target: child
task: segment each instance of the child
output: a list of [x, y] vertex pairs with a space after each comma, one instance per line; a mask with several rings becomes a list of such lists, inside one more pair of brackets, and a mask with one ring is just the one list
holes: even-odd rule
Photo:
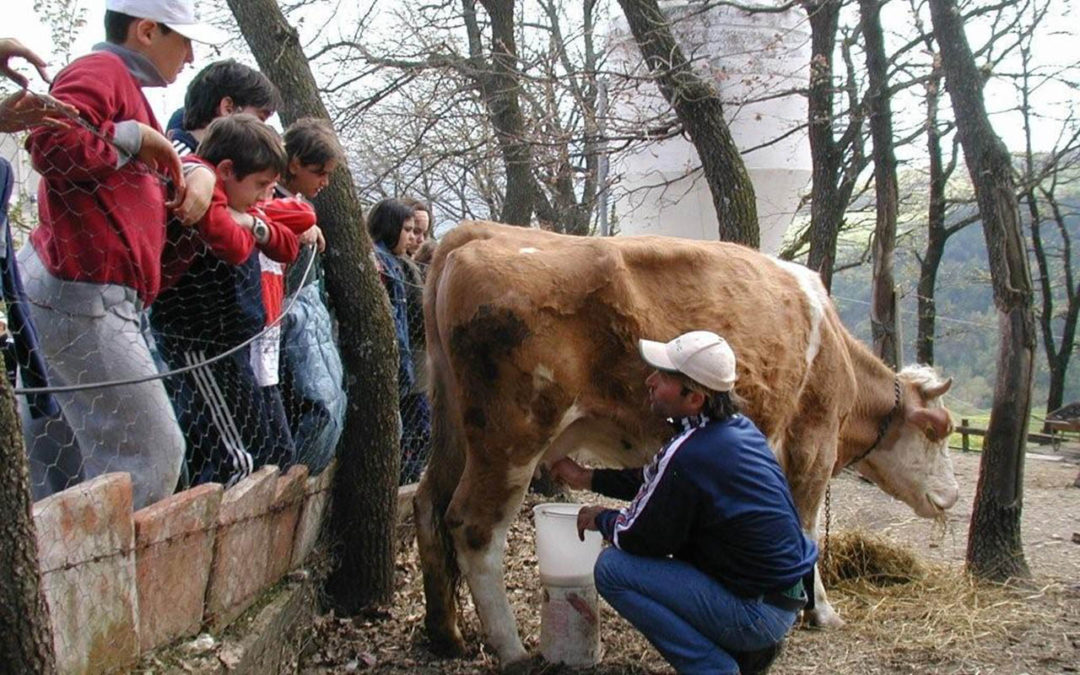
[[416, 480], [418, 462], [414, 454], [418, 445], [411, 440], [419, 437], [415, 424], [424, 422], [407, 407], [412, 401], [410, 395], [414, 388], [416, 374], [412, 356], [406, 295], [407, 277], [401, 257], [405, 255], [414, 235], [414, 221], [413, 208], [398, 200], [386, 199], [376, 204], [368, 214], [368, 228], [375, 248], [376, 260], [382, 281], [389, 297], [399, 352], [398, 384], [399, 388], [399, 408], [403, 422], [402, 445], [402, 472], [398, 480], [402, 482]]
[[[288, 271], [287, 283], [290, 295], [295, 294], [295, 301], [282, 322], [282, 372], [281, 385], [299, 462], [307, 464], [312, 474], [318, 474], [331, 460], [343, 430], [346, 403], [341, 360], [333, 339], [332, 320], [320, 294], [317, 251], [321, 252], [326, 244], [317, 225], [301, 234], [301, 243], [310, 244]], [[330, 175], [344, 160], [344, 153], [329, 123], [323, 119], [305, 118], [296, 121], [285, 132], [284, 139], [288, 165], [283, 180], [276, 190], [276, 199], [264, 205], [267, 214], [274, 219], [284, 218], [282, 211], [310, 207], [308, 200], [313, 198], [328, 184]], [[264, 269], [264, 290], [271, 296], [267, 305], [284, 292], [282, 277]]]
[[152, 309], [151, 322], [164, 360], [173, 369], [200, 364], [169, 382], [173, 400], [188, 442], [187, 468], [191, 484], [214, 481], [231, 485], [264, 464], [289, 465], [294, 453], [288, 428], [278, 423], [258, 388], [246, 344], [265, 327], [259, 263], [260, 252], [281, 263], [294, 260], [298, 251], [297, 236], [255, 207], [285, 168], [285, 155], [276, 134], [253, 115], [239, 114], [219, 118], [211, 124], [195, 155], [185, 156], [185, 162], [211, 166], [218, 177], [213, 199], [205, 217], [192, 229], [170, 223], [168, 248], [163, 259], [165, 289]]
[[[177, 198], [184, 194], [179, 158], [162, 133], [142, 89], [169, 85], [193, 58], [192, 40], [215, 43], [228, 36], [195, 20], [194, 1], [106, 0], [105, 41], [63, 69], [52, 84], [51, 95], [72, 108], [93, 131], [78, 124], [37, 127], [26, 142], [36, 170], [41, 174], [39, 208], [40, 222], [19, 254], [19, 264], [51, 386], [145, 379], [158, 371], [140, 326], [144, 310], [158, 295], [167, 207], [164, 185], [147, 167], [163, 169], [175, 180]], [[39, 499], [85, 479], [111, 472], [128, 472], [132, 476], [134, 509], [139, 509], [172, 493], [181, 468], [184, 441], [162, 382], [153, 379], [130, 385], [90, 388], [56, 394], [63, 417], [52, 418], [24, 416], [24, 433], [29, 451], [34, 497]]]

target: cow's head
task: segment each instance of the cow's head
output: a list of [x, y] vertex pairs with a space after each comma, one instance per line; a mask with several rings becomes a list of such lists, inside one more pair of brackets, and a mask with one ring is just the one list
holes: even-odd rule
[[949, 415], [940, 398], [951, 387], [951, 379], [943, 379], [929, 366], [908, 366], [898, 374], [901, 391], [901, 408], [895, 416], [879, 447], [854, 465], [857, 470], [892, 496], [905, 502], [921, 517], [938, 518], [958, 500], [958, 487], [947, 445], [953, 427]]

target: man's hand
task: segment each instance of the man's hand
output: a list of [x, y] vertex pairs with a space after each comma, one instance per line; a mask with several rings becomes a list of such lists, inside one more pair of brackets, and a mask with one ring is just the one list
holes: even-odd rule
[[166, 202], [166, 208], [173, 209], [179, 207], [184, 201], [186, 190], [186, 183], [183, 175], [180, 158], [175, 149], [166, 137], [151, 127], [139, 122], [141, 137], [140, 149], [136, 157], [153, 169], [164, 172], [172, 179], [175, 191], [172, 199]]
[[69, 117], [77, 116], [77, 109], [48, 95], [37, 94], [24, 90], [20, 90], [0, 101], [0, 132], [9, 133], [20, 132], [35, 126], [47, 126], [57, 128], [70, 126]]
[[193, 225], [201, 220], [210, 206], [216, 181], [215, 173], [205, 166], [200, 166], [187, 175], [187, 187], [182, 202], [173, 209], [175, 215], [185, 227]]
[[593, 470], [584, 468], [568, 457], [564, 457], [551, 465], [550, 471], [554, 479], [565, 484], [575, 490], [591, 489]]
[[605, 510], [605, 507], [597, 505], [588, 505], [582, 507], [577, 516], [577, 527], [579, 540], [585, 541], [585, 530], [598, 531], [595, 521], [598, 514]]
[[46, 82], [52, 82], [45, 69], [47, 64], [41, 58], [14, 38], [2, 38], [0, 42], [0, 73], [12, 80], [21, 88], [25, 89], [28, 85], [28, 80], [22, 75], [16, 72], [9, 64], [9, 59], [13, 57], [20, 57], [35, 66], [42, 79]]
[[313, 225], [309, 229], [304, 231], [299, 237], [299, 243], [302, 245], [315, 245], [320, 253], [324, 252], [326, 247], [325, 239], [321, 230], [317, 225]]

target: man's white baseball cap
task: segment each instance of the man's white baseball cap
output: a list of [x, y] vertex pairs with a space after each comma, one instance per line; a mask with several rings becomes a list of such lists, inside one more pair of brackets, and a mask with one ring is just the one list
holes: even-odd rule
[[221, 44], [228, 39], [228, 33], [214, 26], [197, 21], [194, 6], [194, 0], [106, 0], [106, 9], [142, 19], [147, 19], [163, 24], [183, 36], [197, 42], [213, 45]]
[[648, 364], [662, 371], [681, 373], [710, 390], [720, 392], [731, 391], [736, 380], [736, 360], [734, 352], [724, 338], [710, 331], [690, 331], [666, 343], [640, 339], [639, 350], [642, 357]]

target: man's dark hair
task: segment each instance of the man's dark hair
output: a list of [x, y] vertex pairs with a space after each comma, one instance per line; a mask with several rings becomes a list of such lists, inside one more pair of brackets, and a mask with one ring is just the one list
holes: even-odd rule
[[[115, 44], [123, 44], [127, 39], [127, 35], [130, 25], [140, 18], [111, 10], [106, 10], [104, 18], [105, 36], [106, 41]], [[164, 24], [159, 22], [158, 25], [163, 34], [167, 35], [172, 32], [171, 28]]]
[[338, 138], [328, 120], [311, 117], [297, 119], [284, 133], [284, 141], [288, 160], [296, 158], [302, 166], [314, 165], [322, 167], [333, 161], [344, 164], [345, 156]]
[[251, 114], [236, 114], [215, 119], [207, 128], [207, 133], [194, 154], [216, 166], [226, 159], [232, 160], [237, 179], [242, 179], [252, 173], [272, 169], [280, 175], [284, 171], [286, 163], [285, 153], [278, 133]]
[[717, 392], [707, 388], [681, 373], [675, 373], [682, 384], [681, 393], [684, 397], [693, 391], [703, 394], [705, 398], [701, 412], [714, 421], [721, 421], [740, 413], [740, 401], [733, 391], [725, 392]]
[[274, 112], [282, 105], [281, 95], [275, 85], [259, 71], [231, 59], [215, 62], [205, 67], [194, 77], [187, 90], [184, 102], [184, 129], [190, 131], [205, 128], [218, 116], [217, 109], [222, 99], [229, 97], [237, 108], [252, 106]]
[[370, 236], [375, 243], [383, 243], [386, 248], [392, 251], [399, 241], [403, 224], [413, 217], [413, 209], [396, 199], [384, 199], [376, 204], [368, 214], [367, 223]]

